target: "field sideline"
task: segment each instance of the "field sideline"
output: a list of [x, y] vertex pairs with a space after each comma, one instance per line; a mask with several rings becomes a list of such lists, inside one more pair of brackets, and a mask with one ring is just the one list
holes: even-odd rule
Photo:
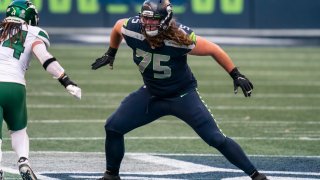
[[[199, 57], [189, 56], [188, 62], [198, 81], [200, 94], [212, 111], [220, 127], [226, 135], [236, 140], [253, 159], [256, 165], [275, 179], [296, 179], [300, 180], [311, 179], [320, 179], [320, 113], [320, 47], [276, 47], [232, 47], [225, 48], [241, 71], [253, 82], [255, 89], [251, 98], [244, 98], [241, 93], [234, 95], [232, 81], [228, 74], [213, 60], [207, 57]], [[71, 172], [77, 172], [77, 165], [71, 163], [74, 160], [62, 161], [71, 154], [80, 154], [76, 162], [83, 160], [84, 164], [90, 164], [90, 158], [99, 161], [99, 165], [104, 166], [104, 121], [118, 106], [123, 98], [129, 93], [142, 85], [141, 77], [136, 66], [132, 60], [132, 53], [127, 47], [123, 47], [119, 50], [113, 70], [102, 68], [93, 72], [90, 68], [90, 64], [106, 50], [103, 46], [94, 46], [54, 45], [50, 50], [66, 70], [67, 74], [82, 88], [83, 98], [79, 101], [70, 96], [42, 67], [37, 61], [33, 60], [27, 74], [27, 97], [29, 121], [28, 129], [30, 140], [31, 159], [36, 171], [45, 179], [49, 178], [64, 179], [93, 179], [101, 175], [103, 167], [90, 169], [78, 176]], [[186, 125], [174, 117], [167, 116], [157, 121], [127, 134], [126, 139], [126, 150], [128, 154], [123, 173], [125, 179], [243, 179], [244, 175], [226, 162], [217, 151], [209, 147]], [[7, 179], [13, 179], [17, 177], [14, 167], [16, 160], [11, 148], [10, 139], [5, 125], [2, 126], [3, 141], [2, 145], [4, 166], [7, 170]], [[59, 160], [52, 167], [65, 163], [76, 167], [68, 167], [71, 173], [50, 169], [50, 164], [44, 160], [52, 156], [53, 152], [58, 152]], [[147, 173], [150, 164], [164, 168], [167, 175], [159, 173]], [[177, 163], [195, 169], [195, 172], [185, 169], [172, 166], [164, 163]], [[133, 167], [137, 162], [145, 162], [138, 168]], [[94, 154], [89, 158], [80, 159], [87, 154]], [[151, 161], [158, 158], [163, 164]], [[304, 164], [294, 164], [299, 160]], [[45, 170], [41, 169], [44, 165], [49, 169]], [[210, 172], [221, 172], [214, 175]], [[150, 162], [144, 159], [150, 157]], [[134, 159], [138, 161], [129, 161]]]

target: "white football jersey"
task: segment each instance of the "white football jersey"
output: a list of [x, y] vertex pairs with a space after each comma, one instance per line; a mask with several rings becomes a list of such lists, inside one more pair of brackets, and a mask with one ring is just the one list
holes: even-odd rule
[[26, 85], [25, 74], [31, 60], [32, 50], [32, 45], [36, 39], [42, 39], [48, 48], [50, 46], [49, 37], [46, 31], [38, 27], [34, 26], [26, 25], [22, 25], [22, 34], [24, 42], [17, 41], [10, 43], [10, 40], [8, 38], [4, 41], [0, 43], [0, 82], [12, 82], [21, 84]]

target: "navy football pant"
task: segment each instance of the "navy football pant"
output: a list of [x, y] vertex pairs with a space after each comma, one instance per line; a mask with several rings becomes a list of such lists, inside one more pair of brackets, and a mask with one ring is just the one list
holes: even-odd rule
[[218, 127], [212, 115], [204, 104], [196, 90], [192, 90], [185, 94], [184, 95], [172, 98], [159, 98], [151, 95], [146, 88], [142, 87], [128, 96], [121, 102], [120, 107], [109, 117], [105, 125], [106, 135], [106, 139], [105, 146], [106, 154], [107, 170], [115, 172], [119, 172], [120, 164], [124, 155], [124, 134], [136, 128], [147, 124], [165, 115], [172, 115], [178, 117], [192, 127], [195, 132], [209, 145], [214, 147], [218, 150], [233, 164], [249, 175], [256, 169], [249, 160], [239, 145], [231, 139], [225, 136]]

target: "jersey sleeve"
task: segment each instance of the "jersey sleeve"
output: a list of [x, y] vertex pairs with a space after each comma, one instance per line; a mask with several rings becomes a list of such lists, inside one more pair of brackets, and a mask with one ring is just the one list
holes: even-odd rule
[[40, 28], [39, 29], [39, 30], [37, 34], [36, 35], [39, 39], [43, 40], [43, 41], [47, 47], [47, 48], [50, 47], [50, 41], [48, 33], [44, 30]]
[[124, 23], [121, 31], [125, 38], [128, 37], [130, 37], [141, 40], [144, 40], [145, 38], [141, 33], [141, 25], [140, 20], [138, 16], [134, 16], [127, 19]]
[[122, 29], [121, 27], [121, 32], [128, 46], [132, 47], [132, 48], [136, 47], [137, 43], [139, 43], [145, 40], [145, 38], [143, 34], [141, 34], [141, 24], [138, 16], [133, 17], [129, 18], [124, 22]]
[[194, 43], [195, 45], [196, 43], [196, 35], [195, 33], [191, 28], [180, 23], [177, 23], [178, 28], [186, 33], [189, 37]]
[[50, 47], [50, 41], [49, 36], [47, 32], [41, 28], [37, 26], [29, 26], [28, 29], [27, 28], [29, 35], [30, 33], [30, 38], [35, 39], [41, 39], [45, 44], [47, 48]]
[[139, 16], [133, 16], [135, 17], [131, 17], [126, 20], [123, 25], [124, 28], [132, 31], [139, 32], [140, 30], [140, 20]]

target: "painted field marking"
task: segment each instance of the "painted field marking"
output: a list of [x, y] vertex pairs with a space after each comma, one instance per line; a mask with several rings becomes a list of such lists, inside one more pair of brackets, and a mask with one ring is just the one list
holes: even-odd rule
[[[125, 137], [125, 140], [201, 140], [201, 138], [197, 136], [198, 137], [192, 136], [165, 136], [161, 137], [157, 136], [145, 136], [141, 137], [135, 136], [129, 136]], [[277, 137], [232, 137], [232, 139], [237, 140], [267, 140], [280, 141], [284, 140], [297, 141], [320, 141], [320, 138], [304, 137], [294, 137], [290, 138], [290, 137], [285, 138]], [[103, 140], [106, 138], [104, 137], [29, 137], [30, 142], [31, 141], [70, 141], [87, 140], [91, 140], [89, 141], [96, 140]], [[8, 141], [12, 139], [9, 138], [3, 138], [4, 141]]]
[[[210, 107], [211, 109], [220, 110], [269, 110], [273, 111], [286, 110], [290, 111], [293, 110], [293, 111], [300, 110], [304, 111], [305, 110], [320, 110], [320, 106], [214, 106]], [[114, 109], [118, 107], [119, 106], [118, 102], [113, 104], [99, 105], [72, 105], [72, 106], [64, 104], [28, 104], [27, 108], [38, 109], [49, 109], [47, 108], [54, 109], [67, 109], [65, 108], [74, 109]]]
[[[254, 83], [260, 86], [305, 86], [316, 87], [320, 86], [320, 82], [314, 81], [270, 81], [272, 80], [261, 83], [261, 82]], [[79, 83], [83, 84], [87, 84], [93, 85], [91, 84], [98, 85], [124, 85], [126, 86], [131, 85], [135, 85], [140, 86], [144, 83], [139, 80], [123, 80], [119, 79], [121, 80], [107, 80], [109, 81], [103, 80], [92, 80], [88, 81], [86, 80], [78, 81]], [[222, 85], [231, 86], [233, 82], [225, 81], [216, 81], [202, 80], [197, 82], [202, 86]], [[33, 81], [28, 83], [34, 85], [38, 85], [47, 84], [45, 85], [51, 84], [55, 84], [57, 83], [53, 81], [43, 80], [36, 80], [38, 81]], [[310, 73], [306, 74], [302, 74], [302, 75], [309, 76], [313, 75], [314, 77], [314, 74]], [[270, 76], [275, 75], [274, 72], [270, 72], [273, 73], [269, 75], [263, 74], [266, 76]], [[292, 74], [288, 74], [287, 76], [298, 75], [293, 73]], [[277, 73], [276, 77], [280, 76], [284, 76], [283, 74], [279, 75]]]
[[[320, 180], [317, 178], [300, 178], [294, 177], [296, 178], [288, 177], [282, 177], [268, 176], [269, 179], [274, 180]], [[244, 177], [238, 177], [228, 178], [224, 178], [220, 180], [247, 180], [251, 179], [246, 176], [242, 176]]]
[[[285, 94], [279, 93], [271, 93], [267, 94], [254, 94], [254, 98], [298, 98], [296, 99], [303, 98], [320, 98], [320, 94], [311, 94], [291, 93]], [[55, 97], [59, 96], [63, 97], [68, 96], [70, 95], [64, 92], [58, 93], [56, 92], [40, 91], [36, 93], [29, 92], [31, 93], [27, 93], [28, 96], [36, 96], [36, 97], [40, 96]], [[123, 97], [128, 95], [128, 93], [102, 93], [96, 92], [98, 93], [86, 93], [87, 98], [88, 97]], [[237, 97], [234, 94], [230, 93], [199, 93], [204, 97], [210, 97], [223, 98], [233, 98]]]
[[[7, 172], [12, 174], [16, 174], [20, 175], [19, 171], [16, 169], [11, 168], [7, 167], [1, 167], [4, 172]], [[38, 179], [49, 180], [59, 180], [59, 179], [47, 177], [48, 176], [39, 175], [41, 174], [36, 173], [36, 175]], [[7, 177], [6, 179], [8, 179]]]
[[[320, 120], [318, 121], [296, 121], [276, 120], [249, 120], [240, 118], [236, 120], [224, 120], [227, 119], [233, 119], [231, 118], [218, 118], [221, 120], [215, 120], [220, 124], [227, 124], [232, 123], [230, 124], [236, 123], [234, 124], [241, 123], [247, 123], [251, 125], [255, 125], [255, 124], [259, 125], [264, 124], [277, 124], [277, 125], [281, 124], [285, 125], [292, 124], [304, 124], [315, 125], [320, 124]], [[107, 121], [104, 119], [76, 119], [60, 120], [56, 119], [40, 120], [36, 120], [30, 119], [32, 120], [28, 120], [28, 123], [41, 123], [45, 124], [58, 123], [104, 123]], [[163, 119], [156, 121], [155, 121], [151, 123], [170, 124], [186, 124], [183, 121], [174, 119], [171, 120], [167, 119]]]
[[[222, 180], [249, 180], [248, 176], [244, 176], [242, 170], [227, 168], [221, 168], [175, 159], [167, 156], [177, 156], [222, 157], [221, 155], [201, 154], [172, 154], [150, 153], [126, 153], [123, 165], [127, 167], [121, 172], [123, 179], [158, 180], [168, 180], [173, 178], [166, 178], [160, 176], [173, 175], [182, 175], [189, 174], [218, 172], [225, 173], [234, 173], [241, 176], [230, 178], [225, 178]], [[104, 173], [98, 171], [105, 162], [104, 153], [100, 152], [95, 153], [93, 152], [70, 152], [41, 151], [30, 153], [38, 170], [36, 174], [42, 179], [51, 180], [57, 180], [53, 178], [49, 178], [50, 174], [55, 174], [55, 178], [60, 175], [67, 174], [69, 178], [66, 179], [95, 179], [100, 177], [96, 175]], [[274, 180], [291, 180], [293, 176], [299, 176], [295, 180], [312, 180], [315, 178], [305, 178], [309, 176], [320, 176], [319, 172], [282, 171], [276, 171], [262, 170], [265, 174], [270, 174], [270, 178]], [[300, 158], [320, 159], [320, 156], [281, 156], [253, 155], [252, 157], [281, 158], [279, 157]], [[4, 170], [11, 173], [18, 173], [17, 170], [13, 170], [11, 160], [6, 162]], [[86, 167], [79, 168], [79, 161], [83, 164], [92, 163], [96, 165], [89, 169]], [[65, 169], [59, 169], [56, 165], [52, 166], [52, 162], [59, 162], [64, 163]], [[15, 156], [14, 152], [3, 152], [4, 157], [11, 156]], [[45, 161], [40, 160], [44, 158], [50, 158]], [[150, 170], [148, 171], [141, 171], [141, 169]], [[181, 178], [178, 177], [174, 179], [181, 179]], [[142, 165], [144, 166], [137, 167], [137, 166]], [[85, 158], [79, 158], [81, 157], [87, 157]]]

